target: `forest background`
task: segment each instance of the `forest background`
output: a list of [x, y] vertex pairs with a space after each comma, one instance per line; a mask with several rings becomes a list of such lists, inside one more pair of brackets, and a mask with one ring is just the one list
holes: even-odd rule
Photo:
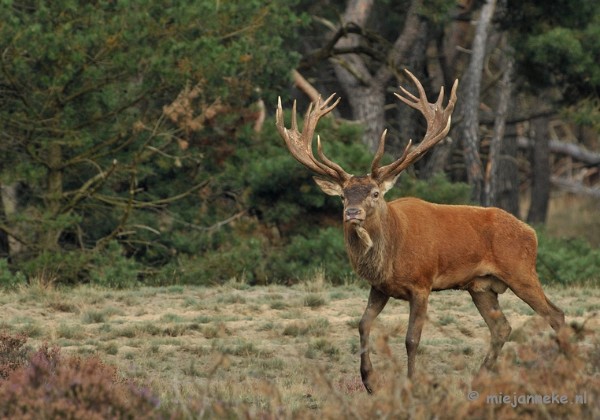
[[[209, 285], [240, 278], [251, 284], [292, 284], [321, 272], [333, 283], [342, 283], [352, 276], [343, 245], [339, 201], [323, 195], [315, 186], [308, 171], [292, 159], [275, 129], [273, 117], [278, 95], [288, 110], [295, 99], [301, 112], [315, 96], [336, 92], [343, 98], [333, 117], [322, 121], [319, 130], [326, 153], [352, 173], [366, 173], [381, 131], [388, 128], [388, 159], [398, 155], [410, 137], [417, 141], [424, 132], [423, 119], [393, 98], [398, 85], [409, 86], [402, 70], [408, 68], [421, 80], [430, 98], [459, 78], [458, 102], [449, 139], [437, 147], [399, 180], [390, 197], [414, 195], [439, 203], [468, 203], [498, 206], [535, 225], [540, 237], [539, 269], [545, 282], [567, 283], [600, 279], [600, 3], [584, 1], [498, 0], [370, 0], [176, 1], [22, 1], [0, 3], [0, 222], [0, 284], [10, 287], [36, 279], [67, 284], [89, 283], [112, 287], [182, 284]], [[547, 226], [551, 201], [565, 210]]]

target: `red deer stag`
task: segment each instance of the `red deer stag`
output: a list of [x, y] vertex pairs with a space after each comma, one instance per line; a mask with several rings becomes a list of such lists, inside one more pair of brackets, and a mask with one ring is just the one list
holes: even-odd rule
[[459, 205], [439, 205], [413, 198], [401, 198], [388, 203], [382, 197], [395, 183], [400, 173], [448, 134], [458, 81], [454, 83], [448, 105], [443, 107], [444, 92], [443, 86], [436, 103], [429, 103], [422, 85], [414, 75], [406, 71], [418, 90], [418, 97], [401, 87], [403, 95], [395, 94], [401, 101], [422, 113], [427, 123], [427, 130], [421, 143], [413, 149], [408, 145], [399, 159], [385, 166], [378, 165], [383, 155], [386, 132], [382, 133], [369, 175], [353, 176], [325, 156], [317, 135], [318, 159], [313, 156], [312, 139], [318, 120], [335, 108], [339, 101], [330, 104], [334, 95], [323, 101], [319, 99], [309, 107], [304, 120], [302, 132], [298, 131], [295, 102], [293, 107], [291, 129], [285, 127], [282, 107], [279, 101], [276, 117], [277, 128], [294, 158], [321, 177], [313, 178], [326, 195], [341, 196], [344, 205], [343, 222], [346, 249], [353, 269], [371, 284], [367, 307], [359, 324], [361, 355], [360, 371], [363, 383], [368, 392], [372, 392], [372, 366], [369, 354], [369, 334], [373, 322], [391, 297], [408, 300], [410, 305], [409, 320], [405, 343], [408, 357], [408, 378], [412, 377], [415, 370], [415, 358], [425, 320], [430, 291], [465, 288], [491, 331], [491, 345], [481, 368], [492, 368], [512, 329], [498, 304], [498, 294], [510, 289], [550, 323], [555, 331], [564, 325], [564, 313], [545, 297], [536, 272], [537, 239], [533, 229], [501, 209]]

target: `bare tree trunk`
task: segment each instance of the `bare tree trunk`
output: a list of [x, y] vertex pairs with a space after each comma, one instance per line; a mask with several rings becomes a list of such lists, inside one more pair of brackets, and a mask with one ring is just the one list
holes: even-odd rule
[[[386, 145], [386, 149], [388, 153], [394, 156], [398, 156], [402, 153], [410, 138], [414, 140], [421, 138], [425, 134], [426, 128], [422, 118], [419, 118], [419, 113], [410, 107], [402, 106], [397, 106], [397, 124], [401, 131], [401, 138], [395, 139], [393, 135]], [[428, 27], [427, 23], [423, 22], [421, 29], [415, 41], [407, 53], [403, 65], [411, 71], [418, 79], [422, 81], [427, 91], [430, 92], [429, 86], [425, 84], [428, 76], [426, 73], [427, 46], [429, 38]]]
[[[423, 0], [413, 0], [408, 11], [403, 31], [398, 37], [389, 53], [387, 62], [380, 67], [372, 74], [363, 58], [357, 54], [347, 54], [342, 57], [336, 57], [332, 59], [336, 76], [346, 93], [354, 118], [365, 125], [364, 141], [372, 151], [376, 150], [378, 140], [385, 127], [385, 116], [384, 112], [385, 100], [385, 89], [388, 82], [394, 75], [393, 67], [402, 62], [420, 31], [421, 18], [417, 14]], [[344, 23], [352, 22], [364, 27], [373, 5], [373, 0], [349, 0], [343, 18]], [[336, 48], [349, 48], [358, 46], [361, 38], [353, 33], [339, 39]]]
[[454, 149], [455, 145], [451, 137], [447, 137], [445, 140], [437, 144], [435, 148], [431, 151], [431, 155], [427, 161], [425, 166], [420, 176], [423, 179], [428, 179], [438, 173], [444, 172], [446, 166]]
[[444, 28], [443, 38], [438, 41], [438, 53], [441, 68], [443, 72], [444, 84], [450, 87], [457, 75], [457, 69], [464, 68], [467, 66], [465, 50], [468, 49], [471, 43], [471, 28], [472, 14], [479, 6], [479, 0], [460, 0], [455, 3], [455, 7], [452, 13], [453, 19]]
[[484, 179], [482, 163], [479, 154], [479, 118], [478, 114], [480, 99], [480, 92], [483, 66], [486, 50], [486, 46], [491, 19], [495, 11], [496, 0], [487, 0], [482, 8], [477, 27], [472, 49], [472, 55], [462, 87], [463, 108], [462, 136], [464, 155], [468, 180], [472, 188], [472, 197], [473, 201], [480, 204], [484, 204]]
[[[455, 79], [459, 74], [459, 69], [466, 67], [466, 55], [464, 51], [468, 49], [471, 43], [470, 39], [471, 29], [471, 16], [475, 7], [477, 7], [477, 1], [471, 0], [456, 2], [456, 8], [452, 13], [454, 18], [443, 30], [436, 34], [436, 45], [438, 61], [442, 76], [444, 86], [451, 86]], [[428, 178], [439, 172], [444, 172], [451, 155], [461, 145], [456, 130], [452, 130], [451, 134], [458, 140], [453, 142], [449, 136], [446, 141], [439, 144], [431, 151], [425, 167], [420, 175], [424, 178]], [[459, 121], [462, 98], [458, 102], [453, 121]]]
[[[61, 144], [57, 141], [53, 141], [48, 147], [47, 164], [48, 168], [47, 183], [47, 189], [45, 198], [46, 204], [46, 209], [50, 217], [54, 218], [60, 214], [61, 205], [63, 193], [63, 157]], [[43, 251], [53, 251], [58, 249], [58, 241], [63, 229], [54, 223], [49, 223], [43, 235], [40, 245]]]
[[504, 54], [505, 67], [503, 76], [499, 84], [499, 96], [494, 125], [486, 169], [485, 184], [485, 206], [497, 206], [497, 201], [499, 185], [498, 174], [498, 169], [500, 164], [502, 145], [505, 132], [506, 121], [512, 92], [512, 81], [514, 60], [510, 53]]
[[17, 213], [18, 204], [17, 193], [17, 183], [13, 183], [6, 185], [0, 185], [1, 204], [0, 215], [0, 220], [2, 221], [2, 225], [6, 225], [7, 230], [1, 229], [2, 239], [1, 254], [11, 257], [23, 251], [23, 245], [12, 235], [15, 235], [14, 228], [9, 232], [9, 223], [6, 223], [11, 217]]
[[519, 174], [517, 160], [517, 153], [518, 149], [516, 136], [505, 136], [501, 146], [500, 159], [498, 163], [497, 180], [497, 189], [495, 205], [507, 211], [520, 219], [519, 194]]
[[353, 93], [348, 96], [349, 102], [353, 111], [353, 115], [354, 119], [362, 123], [364, 127], [363, 141], [372, 152], [376, 151], [381, 134], [385, 128], [385, 115], [384, 111], [385, 101], [385, 86], [374, 83], [368, 86], [357, 86], [352, 89]]
[[528, 223], [545, 223], [547, 215], [551, 184], [550, 181], [550, 151], [548, 133], [548, 118], [538, 118], [532, 121], [533, 137], [535, 142], [533, 152], [532, 178], [531, 195], [531, 203], [527, 218]]

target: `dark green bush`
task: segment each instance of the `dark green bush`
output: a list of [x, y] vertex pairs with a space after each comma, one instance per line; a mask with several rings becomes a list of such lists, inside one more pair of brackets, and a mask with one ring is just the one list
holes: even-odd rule
[[134, 286], [138, 283], [137, 278], [140, 270], [139, 265], [134, 258], [127, 258], [121, 245], [116, 241], [110, 241], [105, 248], [98, 252], [94, 253], [91, 259], [91, 268], [89, 274], [91, 283], [100, 286], [120, 289]]
[[83, 280], [83, 276], [89, 261], [89, 254], [75, 250], [58, 250], [54, 251], [44, 251], [32, 258], [17, 262], [16, 267], [26, 276], [28, 280], [37, 279], [47, 282], [51, 282], [58, 281], [71, 284], [77, 283]]
[[589, 281], [596, 284], [600, 283], [600, 249], [594, 248], [582, 238], [554, 238], [549, 236], [542, 230], [538, 230], [538, 243], [539, 241], [537, 267], [538, 273], [543, 282], [567, 285], [579, 282]]
[[181, 258], [178, 273], [178, 282], [187, 284], [206, 285], [222, 284], [230, 279], [242, 279], [252, 283], [266, 283], [264, 265], [263, 238], [257, 237], [238, 240], [231, 237], [231, 241], [216, 249], [208, 251], [198, 256], [190, 256]]
[[468, 184], [458, 182], [454, 183], [448, 180], [444, 173], [437, 173], [428, 180], [420, 180], [405, 174], [401, 176], [395, 189], [391, 191], [392, 195], [396, 195], [417, 197], [432, 202], [442, 204], [468, 204], [470, 200], [471, 188]]
[[289, 244], [273, 257], [270, 260], [269, 268], [274, 278], [285, 281], [296, 281], [313, 277], [318, 269], [323, 271], [329, 280], [338, 285], [353, 275], [352, 270], [345, 250], [342, 227], [341, 226], [318, 228], [303, 235], [299, 234], [292, 237]]
[[18, 271], [14, 273], [12, 272], [6, 259], [0, 259], [0, 287], [8, 289], [11, 289], [26, 283], [27, 278], [22, 272]]

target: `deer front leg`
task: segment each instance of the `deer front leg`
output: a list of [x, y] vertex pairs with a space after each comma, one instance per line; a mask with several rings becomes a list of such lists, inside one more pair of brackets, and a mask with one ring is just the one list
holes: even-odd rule
[[370, 293], [367, 306], [359, 324], [360, 344], [361, 351], [360, 360], [360, 369], [362, 381], [366, 389], [370, 393], [372, 393], [372, 387], [370, 382], [372, 371], [372, 366], [369, 354], [369, 337], [372, 324], [375, 319], [383, 309], [389, 300], [389, 296], [384, 294], [373, 287], [371, 287]]
[[422, 330], [426, 317], [428, 301], [428, 293], [424, 292], [417, 292], [410, 298], [410, 306], [409, 323], [405, 342], [408, 358], [408, 378], [412, 378], [415, 370], [415, 361], [417, 350], [420, 340]]

